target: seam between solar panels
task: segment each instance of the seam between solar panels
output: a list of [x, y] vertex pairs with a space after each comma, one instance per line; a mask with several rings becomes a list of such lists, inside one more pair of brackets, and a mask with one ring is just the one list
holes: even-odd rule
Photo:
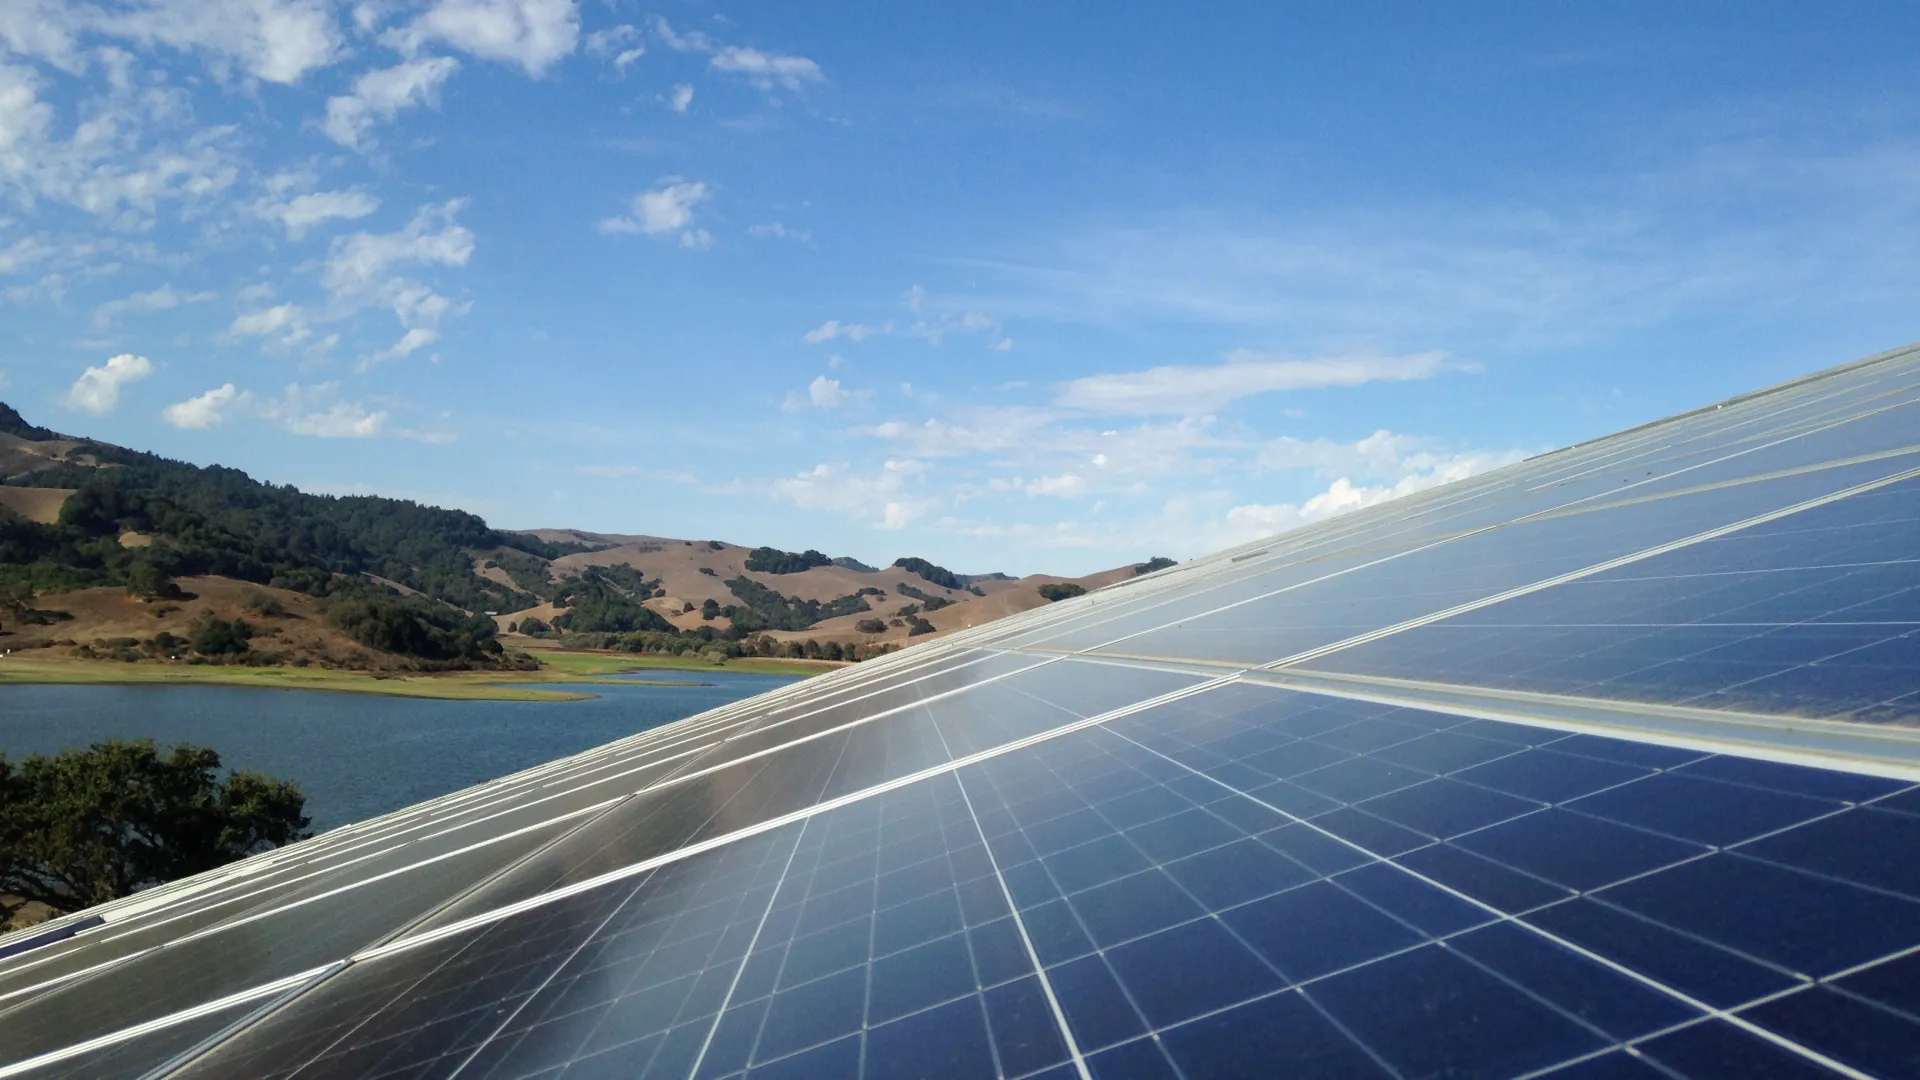
[[399, 952], [513, 916], [604, 885], [814, 816], [984, 761], [1128, 715], [1159, 706], [1231, 682], [1232, 678], [1223, 678], [1186, 687], [944, 763], [933, 766], [719, 836], [664, 853], [618, 869], [406, 938], [356, 953], [350, 958], [357, 961]]
[[1729, 1011], [1717, 1008], [1663, 982], [1529, 922], [1524, 918], [1504, 911], [1334, 833], [1184, 763], [1109, 727], [1107, 732], [1194, 775], [1264, 807], [1293, 823], [1307, 828], [1428, 885], [1524, 929], [1669, 996], [1707, 1015], [1734, 1025], [1809, 1060], [1856, 1080], [1876, 1080], [1871, 1076]]
[[0, 1066], [0, 1078], [15, 1076], [82, 1054], [122, 1043], [236, 1005], [282, 993], [345, 966], [346, 961], [337, 961], [314, 968], [126, 1028], [74, 1044], [31, 1058]]
[[[245, 914], [112, 959], [91, 967], [81, 969], [44, 981], [0, 994], [0, 1002], [31, 992], [56, 988], [182, 944], [208, 937], [370, 884], [473, 851], [572, 818], [596, 814], [632, 797], [631, 793], [506, 833], [330, 890], [262, 911]], [[135, 933], [167, 924], [169, 919], [126, 931]], [[0, 1006], [0, 1015], [13, 1008], [17, 1005]], [[248, 899], [241, 895], [222, 902]]]
[[1491, 596], [1304, 651], [1260, 665], [1264, 669], [1275, 669], [1307, 661], [1493, 605], [1709, 541], [1874, 490], [1920, 476], [1920, 468], [1914, 468], [1742, 520], [1499, 593]]
[[[1028, 958], [1033, 968], [1068, 1053], [1081, 1080], [1093, 1080], [1082, 1051], [1072, 1031], [1051, 981], [1033, 943], [1032, 938], [1013, 896], [963, 780], [956, 773], [955, 781], [985, 853]], [[951, 757], [951, 748], [936, 726], [936, 733]]]
[[[1110, 653], [1103, 661], [1115, 666], [1190, 674], [1193, 667], [1211, 667], [1222, 675], [1240, 674], [1247, 683], [1300, 692], [1610, 737], [1626, 737], [1645, 742], [1825, 768], [1920, 783], [1920, 762], [1877, 754], [1824, 749], [1799, 744], [1648, 729], [1632, 720], [1654, 718], [1695, 725], [1747, 726], [1760, 732], [1803, 732], [1864, 742], [1920, 743], [1920, 733], [1841, 721], [1799, 718], [1632, 701], [1600, 699], [1454, 684], [1347, 675], [1300, 668], [1272, 672], [1227, 664]], [[1574, 715], [1556, 715], [1527, 711], [1524, 706], [1555, 707]], [[1092, 658], [1060, 653], [1066, 659], [1083, 662]]]
[[[449, 853], [396, 869], [380, 875], [291, 903], [259, 912], [230, 921], [226, 921], [182, 937], [108, 961], [102, 964], [70, 973], [53, 980], [21, 988], [0, 996], [0, 1001], [19, 995], [65, 983], [101, 972], [169, 947], [211, 936], [235, 927], [270, 917], [293, 908], [325, 898], [432, 863], [517, 835], [583, 814], [602, 814], [618, 804], [639, 795], [671, 787], [709, 774], [720, 769], [773, 754], [786, 748], [816, 739], [909, 710], [917, 706], [969, 690], [973, 687], [998, 681], [1053, 662], [1052, 660], [1044, 660], [1037, 664], [913, 702], [893, 709], [871, 715], [838, 727], [820, 732], [748, 755], [722, 762], [704, 769], [676, 776], [669, 776], [637, 791], [627, 793], [603, 803], [525, 827]], [[628, 771], [634, 772], [681, 757], [698, 754], [721, 744], [710, 744], [699, 748], [666, 758], [653, 761]], [[910, 685], [940, 672], [936, 672], [926, 676], [887, 688]], [[153, 926], [164, 925], [165, 920], [140, 929], [149, 929]], [[615, 779], [624, 774], [616, 774], [599, 782]], [[410, 925], [417, 925], [419, 920], [414, 920]], [[276, 886], [290, 883], [280, 881]], [[335, 867], [321, 873], [332, 872]], [[378, 856], [378, 852], [367, 857]], [[583, 827], [592, 821], [582, 823]], [[177, 914], [174, 918], [184, 917]], [[404, 933], [404, 929], [395, 933]], [[956, 670], [951, 668], [942, 671]]]

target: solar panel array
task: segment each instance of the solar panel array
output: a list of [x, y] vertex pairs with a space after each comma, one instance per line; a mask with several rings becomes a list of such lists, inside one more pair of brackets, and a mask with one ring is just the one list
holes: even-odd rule
[[1920, 1076], [1920, 544], [1920, 349], [1907, 349], [1266, 540], [811, 680], [68, 918], [0, 960], [0, 1077], [1046, 1077], [1705, 1077]]

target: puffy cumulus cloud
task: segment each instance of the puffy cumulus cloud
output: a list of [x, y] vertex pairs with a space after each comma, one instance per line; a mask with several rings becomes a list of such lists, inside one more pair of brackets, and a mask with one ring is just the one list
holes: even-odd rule
[[65, 401], [69, 408], [98, 415], [112, 413], [118, 406], [122, 386], [148, 377], [153, 372], [153, 364], [145, 357], [132, 354], [119, 354], [110, 358], [101, 366], [89, 366], [71, 386]]
[[790, 394], [783, 406], [788, 412], [801, 412], [808, 409], [827, 410], [837, 409], [852, 400], [870, 397], [872, 391], [846, 389], [840, 380], [821, 375], [814, 378], [808, 386], [806, 395]]
[[770, 495], [799, 508], [839, 513], [884, 529], [898, 530], [920, 519], [937, 506], [936, 501], [914, 490], [928, 468], [924, 463], [909, 459], [889, 459], [875, 470], [859, 471], [846, 464], [823, 463], [796, 475], [763, 482], [737, 481], [720, 490], [737, 494]]
[[[641, 31], [635, 26], [623, 24], [590, 33], [584, 40], [585, 49], [590, 55], [611, 61], [617, 71], [623, 71], [645, 54]], [[685, 112], [684, 107], [677, 107], [676, 111]], [[691, 92], [689, 87], [687, 96], [690, 102]]]
[[249, 75], [268, 82], [290, 84], [299, 81], [305, 74], [333, 63], [343, 43], [332, 5], [319, 0], [147, 0], [122, 7], [94, 9], [76, 5], [67, 9], [66, 21], [90, 31], [136, 42], [210, 54], [217, 60], [236, 62]]
[[148, 313], [172, 309], [185, 305], [217, 300], [217, 293], [210, 291], [186, 292], [173, 288], [171, 284], [164, 284], [157, 289], [133, 293], [126, 297], [100, 304], [92, 314], [95, 327], [107, 327], [126, 314]]
[[[321, 438], [371, 438], [385, 433], [389, 414], [360, 402], [337, 401], [339, 383], [329, 382], [307, 387], [289, 383], [280, 397], [263, 397], [238, 388], [231, 382], [165, 408], [161, 415], [168, 424], [185, 429], [204, 430], [219, 426], [232, 419], [244, 417], [271, 423], [290, 433]], [[425, 441], [448, 441], [430, 438]]]
[[333, 97], [328, 100], [322, 130], [334, 141], [351, 149], [364, 150], [369, 146], [368, 134], [377, 122], [391, 120], [402, 110], [422, 106], [437, 106], [439, 89], [459, 68], [458, 61], [450, 57], [432, 57], [405, 61], [392, 67], [365, 72], [354, 81], [352, 94]]
[[1220, 547], [1249, 541], [1344, 513], [1375, 505], [1523, 461], [1527, 452], [1517, 451], [1476, 451], [1448, 454], [1417, 451], [1400, 459], [1401, 474], [1390, 483], [1356, 484], [1347, 476], [1336, 477], [1325, 489], [1298, 503], [1236, 505], [1227, 511], [1222, 526], [1214, 531]]
[[382, 41], [410, 56], [429, 43], [440, 42], [481, 58], [520, 65], [529, 75], [541, 75], [556, 62], [573, 52], [579, 43], [579, 10], [574, 0], [441, 0], [404, 27], [383, 34]]
[[739, 77], [764, 90], [772, 90], [779, 87], [792, 91], [799, 91], [812, 84], [823, 82], [825, 77], [817, 63], [808, 58], [764, 52], [751, 48], [728, 46], [718, 49], [709, 62], [714, 70]]
[[652, 236], [664, 236], [678, 232], [681, 246], [689, 248], [704, 248], [711, 244], [711, 236], [703, 230], [692, 229], [695, 207], [709, 198], [711, 193], [706, 182], [670, 179], [661, 188], [642, 192], [634, 197], [630, 215], [606, 218], [597, 227], [604, 234], [642, 234]]
[[357, 189], [303, 193], [282, 199], [267, 198], [255, 202], [250, 209], [257, 217], [282, 225], [289, 240], [302, 240], [308, 231], [326, 222], [354, 220], [370, 215], [380, 207], [380, 199]]
[[1432, 378], [1445, 370], [1442, 351], [1399, 356], [1363, 355], [1296, 360], [1272, 359], [1245, 350], [1235, 350], [1224, 364], [1209, 366], [1163, 366], [1139, 372], [1093, 375], [1060, 385], [1055, 404], [1065, 407], [1106, 414], [1193, 414], [1219, 409], [1238, 399], [1272, 392], [1358, 386], [1375, 382], [1395, 382]]
[[162, 419], [176, 428], [202, 430], [222, 425], [243, 396], [233, 383], [229, 382], [192, 398], [169, 405], [162, 410]]

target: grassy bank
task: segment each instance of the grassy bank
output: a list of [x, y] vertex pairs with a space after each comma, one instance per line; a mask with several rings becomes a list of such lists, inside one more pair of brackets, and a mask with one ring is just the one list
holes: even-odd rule
[[565, 701], [592, 698], [590, 693], [504, 685], [507, 676], [517, 676], [516, 681], [543, 681], [535, 673], [500, 673], [409, 675], [319, 669], [131, 664], [109, 661], [31, 660], [9, 657], [0, 660], [0, 684], [215, 685], [353, 693], [453, 700]]
[[836, 665], [790, 660], [747, 658], [732, 659], [722, 667], [691, 658], [544, 649], [534, 653], [544, 663], [540, 672], [496, 671], [402, 674], [312, 668], [191, 665], [10, 657], [0, 658], [0, 684], [214, 685], [369, 694], [449, 700], [563, 701], [588, 699], [596, 695], [580, 690], [543, 689], [514, 684], [541, 683], [585, 685], [601, 684], [674, 686], [707, 685], [696, 678], [664, 680], [614, 679], [609, 676], [645, 670], [712, 672], [717, 670], [803, 676], [818, 674]]
[[529, 652], [555, 671], [568, 675], [607, 675], [646, 670], [667, 670], [701, 672], [719, 671], [800, 676], [814, 676], [846, 665], [834, 662], [752, 657], [730, 658], [721, 666], [693, 657], [536, 648], [529, 648]]

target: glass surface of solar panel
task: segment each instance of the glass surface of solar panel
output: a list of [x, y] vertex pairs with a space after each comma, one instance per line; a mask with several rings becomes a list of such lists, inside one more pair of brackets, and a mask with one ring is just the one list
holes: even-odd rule
[[106, 924], [0, 962], [0, 1076], [467, 1077], [1325, 1076], [1920, 1076], [1920, 873], [1903, 854], [1920, 845], [1920, 479], [1914, 438], [1920, 350], [1904, 350], [1033, 610], [351, 827], [229, 870], [103, 907]]

